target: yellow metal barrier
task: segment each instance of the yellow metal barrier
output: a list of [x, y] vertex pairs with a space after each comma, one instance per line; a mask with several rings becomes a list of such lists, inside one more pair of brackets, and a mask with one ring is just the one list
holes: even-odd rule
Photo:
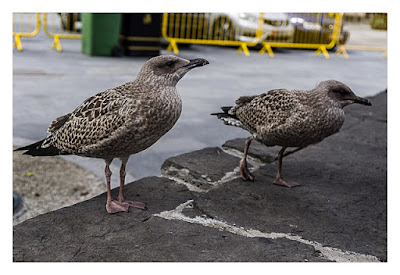
[[44, 12], [43, 17], [43, 28], [45, 33], [50, 37], [54, 39], [53, 43], [52, 48], [56, 48], [58, 52], [61, 52], [62, 50], [60, 39], [81, 39], [82, 35], [78, 33], [78, 29], [76, 27], [75, 23], [78, 22], [78, 13], [53, 13], [49, 14]]
[[342, 18], [343, 14], [337, 13], [326, 14], [322, 13], [299, 13], [297, 14], [289, 14], [291, 23], [294, 25], [294, 33], [291, 41], [286, 42], [278, 41], [271, 41], [270, 39], [266, 39], [262, 44], [262, 49], [258, 52], [261, 54], [268, 52], [271, 58], [273, 56], [272, 47], [301, 48], [316, 49], [315, 55], [324, 54], [325, 58], [329, 58], [328, 50], [332, 49], [337, 44], [340, 37], [342, 25]]
[[13, 37], [15, 38], [14, 47], [17, 47], [18, 51], [22, 51], [22, 48], [21, 37], [32, 37], [38, 34], [40, 27], [40, 13], [21, 13], [19, 14], [13, 13]]
[[253, 16], [252, 21], [245, 24], [239, 24], [244, 20], [239, 16], [233, 16], [233, 14], [219, 13], [163, 13], [162, 33], [163, 37], [170, 43], [166, 50], [173, 50], [176, 55], [179, 52], [177, 44], [180, 43], [207, 44], [229, 46], [239, 46], [239, 51], [243, 51], [247, 55], [249, 55], [248, 46], [254, 46], [258, 43], [259, 37], [262, 34], [258, 31], [259, 19], [258, 15]]
[[261, 45], [260, 55], [268, 51], [270, 57], [274, 56], [272, 49], [274, 47], [301, 48], [316, 48], [316, 55], [323, 53], [326, 58], [329, 58], [328, 50], [334, 47], [339, 39], [341, 30], [342, 14], [336, 13], [327, 14], [322, 13], [294, 14], [272, 13], [187, 13], [171, 14], [165, 13], [163, 16], [162, 31], [162, 35], [169, 43], [167, 50], [173, 50], [175, 54], [179, 54], [177, 43], [207, 44], [229, 46], [239, 46], [238, 52], [243, 52], [248, 56], [249, 54], [248, 47], [252, 47], [257, 45]]
[[375, 39], [376, 41], [367, 41], [363, 44], [364, 40], [355, 44], [351, 41], [345, 45], [341, 43], [338, 44], [338, 49], [335, 53], [335, 55], [343, 54], [343, 55], [347, 60], [349, 57], [347, 50], [354, 50], [377, 51], [383, 51], [383, 57], [387, 57], [387, 46], [386, 37], [387, 33], [385, 32], [387, 29], [387, 13], [374, 13], [368, 25], [364, 23], [360, 22], [357, 24], [359, 28], [364, 28], [368, 29], [368, 32], [374, 31], [379, 33], [380, 39]]
[[[386, 41], [383, 46], [372, 43], [365, 45], [356, 45], [347, 42], [348, 32], [342, 28], [343, 13], [298, 13], [294, 14], [270, 13], [164, 13], [162, 23], [162, 35], [169, 43], [167, 50], [172, 50], [175, 54], [179, 53], [178, 44], [182, 43], [205, 44], [239, 47], [237, 51], [249, 55], [248, 47], [260, 46], [259, 54], [269, 53], [270, 58], [274, 56], [272, 49], [276, 47], [295, 48], [316, 48], [315, 56], [321, 53], [329, 59], [328, 51], [337, 45], [336, 55], [343, 54], [345, 58], [348, 58], [347, 50], [366, 50], [383, 51], [387, 57]], [[52, 47], [62, 52], [60, 39], [81, 39], [82, 37], [76, 25], [80, 20], [80, 15], [75, 13], [44, 13], [42, 21], [39, 13], [13, 13], [13, 36], [15, 40], [14, 45], [18, 51], [22, 51], [21, 37], [32, 37], [38, 34], [41, 22], [43, 22], [43, 31], [54, 40]], [[386, 30], [387, 24], [387, 13], [367, 14], [373, 16], [370, 23], [372, 29]]]

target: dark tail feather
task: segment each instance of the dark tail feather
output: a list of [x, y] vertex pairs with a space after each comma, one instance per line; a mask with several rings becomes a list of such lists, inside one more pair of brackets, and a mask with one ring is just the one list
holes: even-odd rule
[[221, 109], [224, 113], [228, 114], [229, 110], [233, 107], [231, 106], [224, 106], [226, 107], [221, 107]]
[[35, 143], [22, 147], [16, 149], [13, 151], [27, 151], [22, 154], [25, 154], [33, 156], [49, 156], [62, 155], [69, 154], [64, 152], [53, 146], [45, 147], [47, 148], [42, 148], [41, 146], [45, 139], [44, 139]]
[[243, 125], [237, 117], [228, 113], [232, 106], [229, 106], [225, 107], [221, 107], [221, 108], [223, 112], [219, 113], [213, 113], [210, 115], [215, 115], [227, 125], [244, 128], [243, 127]]
[[16, 149], [13, 151], [17, 151], [28, 150], [35, 148], [39, 146], [43, 143], [45, 139], [41, 140], [35, 143], [22, 147]]
[[221, 113], [211, 113], [211, 115], [215, 115], [219, 117], [217, 118], [224, 117], [232, 117], [236, 118], [235, 117], [229, 114], [228, 115], [228, 111], [233, 107], [231, 106], [224, 106], [226, 107], [221, 107], [221, 109], [223, 112], [224, 113], [219, 112]]

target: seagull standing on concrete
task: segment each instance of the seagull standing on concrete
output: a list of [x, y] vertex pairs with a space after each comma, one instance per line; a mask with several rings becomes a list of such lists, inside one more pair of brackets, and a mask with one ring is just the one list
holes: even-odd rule
[[240, 162], [240, 172], [243, 179], [253, 181], [254, 178], [248, 170], [246, 158], [251, 141], [255, 139], [267, 146], [283, 146], [278, 155], [278, 172], [274, 184], [292, 187], [301, 185], [295, 182], [287, 181], [282, 178], [282, 158], [286, 147], [303, 147], [320, 142], [325, 138], [339, 131], [344, 122], [345, 116], [343, 107], [353, 103], [372, 105], [368, 100], [355, 95], [349, 87], [339, 81], [329, 80], [320, 82], [313, 90], [296, 90], [276, 89], [260, 95], [248, 96], [243, 96], [236, 100], [235, 106], [222, 107], [223, 113], [213, 113], [226, 124], [242, 128], [250, 132], [252, 136], [246, 139], [243, 157]]
[[[141, 202], [126, 201], [124, 197], [125, 168], [130, 155], [137, 153], [149, 147], [171, 129], [178, 119], [181, 113], [182, 105], [181, 99], [176, 89], [177, 82], [191, 69], [208, 64], [208, 60], [202, 59], [188, 60], [170, 55], [154, 57], [145, 63], [135, 80], [114, 88], [106, 90], [87, 99], [72, 112], [58, 118], [51, 123], [48, 129], [48, 137], [35, 143], [15, 150], [25, 150], [24, 154], [35, 156], [48, 156], [73, 154], [86, 157], [101, 158], [106, 162], [105, 173], [107, 184], [107, 198], [106, 209], [108, 213], [114, 213], [122, 211], [128, 211], [129, 206], [145, 209], [145, 204]], [[122, 163], [120, 170], [120, 188], [117, 200], [112, 200], [110, 186], [111, 171], [109, 166], [114, 158], [119, 158]]]

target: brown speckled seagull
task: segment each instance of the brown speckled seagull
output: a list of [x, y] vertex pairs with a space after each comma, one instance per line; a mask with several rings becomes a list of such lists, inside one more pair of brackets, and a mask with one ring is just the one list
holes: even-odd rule
[[[201, 59], [188, 60], [170, 55], [153, 57], [145, 63], [134, 81], [126, 83], [120, 86], [103, 91], [87, 99], [72, 112], [58, 118], [51, 123], [48, 129], [48, 137], [35, 143], [15, 150], [25, 150], [24, 154], [35, 156], [49, 156], [73, 154], [81, 156], [105, 159], [106, 164], [105, 173], [107, 184], [107, 198], [106, 209], [109, 214], [128, 210], [129, 206], [145, 209], [145, 204], [141, 202], [126, 201], [124, 197], [125, 168], [130, 155], [137, 153], [149, 147], [171, 129], [178, 119], [181, 113], [182, 105], [181, 99], [176, 89], [176, 84], [191, 69], [208, 64], [207, 60]], [[114, 158], [119, 158], [122, 163], [120, 170], [120, 188], [117, 200], [112, 200], [110, 188], [111, 171], [109, 165]]]
[[344, 122], [345, 116], [343, 107], [353, 103], [372, 105], [368, 100], [355, 95], [349, 87], [339, 81], [329, 80], [320, 82], [313, 90], [296, 90], [276, 89], [260, 95], [248, 96], [243, 96], [236, 100], [235, 106], [222, 107], [223, 113], [214, 113], [219, 119], [223, 120], [225, 124], [240, 127], [250, 132], [252, 136], [246, 139], [243, 157], [240, 162], [240, 172], [243, 179], [253, 181], [254, 177], [248, 170], [246, 161], [248, 149], [253, 138], [267, 146], [283, 146], [278, 155], [278, 172], [274, 184], [292, 187], [301, 185], [295, 182], [284, 180], [282, 176], [282, 158], [286, 147], [303, 147], [320, 142], [325, 138], [339, 131]]

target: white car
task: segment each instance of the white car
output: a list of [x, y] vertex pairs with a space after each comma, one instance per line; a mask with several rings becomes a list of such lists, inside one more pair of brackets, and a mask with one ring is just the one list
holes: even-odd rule
[[[209, 28], [209, 33], [213, 39], [220, 40], [232, 40], [248, 42], [252, 42], [256, 40], [257, 31], [259, 22], [258, 23], [260, 13], [211, 13], [208, 19], [210, 30]], [[257, 42], [291, 42], [294, 32], [294, 27], [285, 13], [263, 13], [263, 25], [261, 37]]]

